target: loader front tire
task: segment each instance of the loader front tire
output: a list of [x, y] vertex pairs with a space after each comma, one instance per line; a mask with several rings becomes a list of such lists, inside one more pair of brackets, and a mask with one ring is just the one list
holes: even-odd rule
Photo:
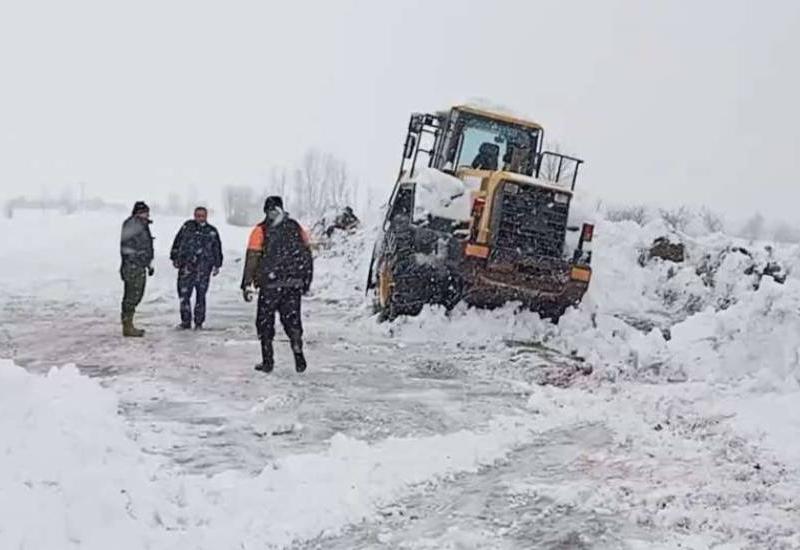
[[376, 295], [376, 308], [380, 321], [392, 321], [400, 316], [415, 316], [420, 313], [426, 301], [420, 296], [418, 285], [422, 283], [416, 280], [416, 276], [399, 266], [385, 262], [379, 267]]

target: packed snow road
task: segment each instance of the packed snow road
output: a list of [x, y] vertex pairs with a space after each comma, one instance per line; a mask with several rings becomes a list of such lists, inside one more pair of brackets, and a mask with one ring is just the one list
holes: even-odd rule
[[[528, 383], [502, 372], [504, 363], [521, 355], [526, 363], [517, 368], [536, 369], [538, 354], [509, 344], [506, 350], [489, 353], [421, 343], [402, 344], [380, 336], [353, 331], [346, 319], [354, 314], [334, 304], [309, 299], [306, 309], [309, 360], [313, 368], [303, 376], [295, 375], [286, 342], [278, 350], [277, 370], [269, 377], [251, 370], [259, 351], [252, 334], [251, 308], [240, 303], [239, 293], [218, 288], [207, 331], [189, 332], [174, 330], [175, 304], [155, 302], [141, 319], [149, 334], [142, 341], [119, 338], [114, 313], [80, 309], [80, 304], [11, 300], [3, 310], [4, 346], [12, 346], [15, 361], [33, 371], [45, 371], [55, 364], [72, 363], [120, 395], [120, 405], [139, 444], [149, 452], [165, 456], [186, 472], [214, 474], [236, 469], [255, 474], [272, 460], [299, 452], [321, 452], [337, 433], [373, 443], [393, 436], [414, 438], [482, 429], [495, 417], [527, 414]], [[515, 479], [528, 474], [544, 480], [554, 475], [565, 476], [564, 463], [610, 444], [609, 435], [602, 423], [580, 423], [570, 427], [547, 429], [521, 439], [504, 462], [476, 473], [463, 473], [438, 488], [423, 486], [420, 493], [380, 508], [377, 522], [320, 543], [323, 547], [370, 548], [381, 543], [391, 546], [417, 539], [423, 547], [439, 547], [439, 541], [460, 540], [470, 547], [591, 547], [594, 542], [622, 544], [620, 521], [610, 515], [556, 508], [555, 494], [536, 497], [531, 510], [551, 508], [549, 520], [508, 532], [526, 497], [515, 495]], [[565, 360], [558, 368], [568, 376], [581, 367]], [[58, 322], [65, 309], [70, 310], [68, 323]]]
[[[180, 220], [156, 221], [158, 260], [138, 320], [148, 334], [141, 340], [120, 337], [115, 241], [118, 219], [95, 214], [83, 218], [23, 219], [6, 222], [15, 238], [0, 250], [0, 261], [18, 269], [1, 274], [0, 353], [37, 376], [32, 377], [0, 363], [0, 432], [8, 442], [0, 482], [0, 514], [20, 519], [17, 531], [0, 529], [0, 546], [104, 548], [123, 531], [129, 548], [800, 548], [800, 477], [790, 455], [764, 444], [737, 419], [737, 406], [766, 411], [737, 387], [690, 380], [680, 383], [643, 383], [635, 377], [611, 377], [615, 363], [581, 351], [628, 346], [595, 330], [589, 347], [557, 350], [561, 336], [533, 315], [459, 310], [450, 318], [431, 310], [419, 318], [377, 325], [364, 304], [360, 282], [369, 240], [360, 237], [319, 252], [313, 295], [303, 302], [309, 372], [294, 374], [287, 341], [276, 342], [276, 371], [268, 376], [252, 371], [259, 353], [254, 334], [252, 304], [243, 304], [238, 288], [243, 230], [221, 227], [227, 265], [211, 287], [206, 331], [178, 331], [174, 273], [163, 252]], [[23, 517], [25, 506], [4, 501], [4, 494], [48, 513]], [[128, 496], [121, 504], [113, 494], [93, 493], [95, 484]], [[40, 524], [49, 518], [66, 527], [42, 533]], [[72, 363], [84, 376], [65, 369], [43, 376], [51, 367]], [[579, 316], [564, 323], [587, 339]], [[787, 407], [782, 429], [791, 434], [793, 414]], [[96, 454], [86, 448], [85, 436], [98, 440]], [[51, 452], [60, 468], [36, 458]], [[768, 397], [775, 404], [792, 395]], [[88, 246], [99, 232], [103, 243]]]
[[522, 392], [493, 381], [477, 367], [485, 365], [487, 359], [474, 353], [421, 344], [405, 345], [380, 336], [354, 331], [348, 318], [355, 316], [346, 309], [311, 298], [305, 302], [307, 352], [311, 367], [306, 375], [296, 375], [286, 338], [276, 341], [276, 371], [269, 376], [252, 370], [260, 354], [253, 330], [253, 307], [243, 303], [232, 277], [225, 277], [212, 288], [210, 317], [203, 332], [176, 330], [175, 305], [171, 300], [156, 300], [141, 307], [140, 324], [148, 330], [145, 339], [121, 339], [115, 312], [81, 308], [81, 304], [11, 300], [3, 310], [5, 355], [13, 348], [15, 361], [31, 370], [45, 371], [54, 365], [72, 363], [120, 394], [122, 410], [135, 425], [141, 441], [154, 452], [165, 454], [194, 472], [215, 473], [232, 468], [258, 472], [269, 458], [284, 453], [321, 450], [336, 432], [371, 442], [388, 437], [420, 436], [477, 428], [496, 415], [512, 414], [525, 405]]

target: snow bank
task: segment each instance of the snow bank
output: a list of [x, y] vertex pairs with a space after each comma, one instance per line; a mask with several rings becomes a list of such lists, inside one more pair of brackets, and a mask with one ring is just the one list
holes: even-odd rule
[[[594, 260], [595, 276], [584, 304], [565, 318], [556, 336], [565, 347], [572, 345], [602, 364], [625, 362], [628, 369], [652, 372], [656, 370], [669, 375], [696, 380], [725, 381], [749, 377], [776, 388], [796, 389], [800, 375], [800, 284], [790, 276], [797, 266], [798, 247], [773, 248], [761, 243], [749, 243], [719, 234], [696, 238], [673, 234], [658, 221], [641, 227], [631, 222], [603, 222], [598, 226]], [[640, 261], [655, 237], [662, 235], [670, 235], [686, 245], [687, 261], [678, 264], [660, 260]], [[759, 275], [770, 262], [780, 264], [789, 277], [784, 285], [769, 277]]]
[[336, 232], [326, 241], [324, 246], [315, 251], [315, 272], [309, 300], [323, 300], [329, 303], [337, 303], [346, 304], [352, 308], [352, 313], [362, 318], [366, 316], [365, 289], [369, 264], [372, 254], [372, 248], [378, 233], [376, 228], [366, 229], [360, 228], [352, 232]]
[[164, 494], [151, 482], [158, 465], [126, 437], [124, 421], [118, 416], [116, 396], [82, 375], [73, 367], [51, 370], [46, 377], [33, 376], [3, 359], [0, 363], [0, 519], [0, 548], [58, 549], [63, 548], [99, 549], [116, 548], [134, 550], [164, 545], [168, 541], [166, 527], [174, 518], [174, 508]]
[[775, 390], [800, 390], [800, 283], [789, 280], [786, 285], [779, 285], [768, 279], [761, 283], [761, 287], [725, 310], [717, 311], [710, 307], [678, 324], [672, 329], [673, 339], [668, 345], [673, 363], [683, 366], [689, 378], [698, 379], [705, 377], [715, 380], [730, 378], [738, 379], [752, 374], [754, 389]]
[[[631, 221], [613, 222], [596, 217], [602, 213], [577, 206], [583, 216], [596, 221], [592, 284], [581, 306], [568, 312], [556, 327], [531, 313], [519, 311], [514, 304], [492, 311], [471, 310], [460, 306], [448, 314], [439, 307], [426, 308], [419, 317], [400, 319], [390, 324], [377, 324], [373, 318], [363, 318], [363, 309], [352, 316], [363, 330], [405, 341], [475, 347], [498, 346], [509, 340], [531, 341], [586, 358], [600, 376], [650, 379], [728, 381], [748, 379], [753, 389], [796, 390], [800, 379], [800, 283], [792, 278], [800, 266], [800, 247], [748, 242], [718, 233], [694, 237], [674, 232], [659, 219], [643, 226]], [[356, 287], [361, 291], [374, 233], [362, 232], [358, 237], [338, 244], [321, 262], [338, 262], [330, 273], [338, 282], [327, 286], [338, 293]], [[686, 246], [686, 262], [674, 263], [657, 259], [648, 260], [646, 255], [655, 238], [665, 236], [678, 240]], [[788, 279], [783, 285], [761, 274], [770, 262], [781, 266]], [[359, 250], [357, 256], [342, 250]]]
[[117, 396], [71, 367], [51, 370], [46, 377], [34, 376], [4, 360], [0, 364], [0, 524], [0, 548], [34, 548], [38, 549], [177, 548], [213, 549], [282, 547], [297, 541], [337, 532], [347, 525], [372, 518], [381, 506], [393, 502], [418, 484], [435, 484], [438, 480], [462, 472], [474, 472], [505, 457], [514, 447], [532, 440], [532, 420], [506, 417], [497, 418], [479, 432], [465, 431], [421, 438], [392, 438], [372, 444], [336, 434], [325, 453], [291, 455], [268, 465], [255, 477], [231, 471], [210, 478], [176, 474], [152, 456], [142, 452], [126, 434], [127, 427], [117, 410]]
[[[673, 548], [796, 548], [800, 539], [796, 530], [796, 498], [798, 487], [796, 474], [786, 475], [786, 469], [794, 469], [789, 454], [777, 453], [783, 462], [775, 464], [758, 443], [772, 443], [776, 435], [788, 435], [788, 430], [797, 426], [779, 418], [780, 409], [789, 404], [759, 410], [763, 403], [753, 399], [740, 409], [741, 395], [705, 383], [669, 384], [644, 384], [624, 382], [595, 392], [577, 388], [542, 388], [531, 396], [528, 407], [547, 418], [558, 417], [561, 422], [600, 424], [606, 428], [610, 444], [580, 456], [575, 462], [580, 465], [576, 475], [553, 480], [536, 471], [526, 480], [515, 479], [509, 484], [521, 494], [542, 494], [555, 496], [552, 506], [605, 512], [616, 517], [626, 517], [640, 525], [662, 529], [665, 534], [701, 536], [704, 540], [695, 544], [673, 544]], [[762, 439], [762, 430], [770, 421], [779, 426], [779, 430]], [[795, 443], [785, 442], [783, 446], [799, 450]], [[796, 422], [800, 415], [790, 413], [789, 418]]]
[[198, 494], [186, 494], [190, 501], [201, 500], [204, 494], [212, 496], [212, 504], [199, 519], [199, 524], [208, 524], [195, 543], [204, 548], [229, 548], [232, 533], [237, 533], [236, 540], [245, 547], [285, 546], [293, 541], [339, 532], [344, 526], [372, 518], [379, 507], [395, 501], [407, 492], [410, 485], [431, 482], [458, 472], [473, 472], [506, 456], [510, 449], [530, 439], [532, 424], [530, 419], [500, 418], [490, 424], [486, 432], [478, 433], [465, 431], [417, 439], [391, 438], [372, 445], [341, 435], [334, 436], [327, 452], [319, 454], [295, 455], [275, 462], [254, 479], [233, 473], [217, 476]]
[[790, 465], [800, 464], [800, 441], [797, 436], [800, 432], [800, 390], [781, 394], [772, 393], [718, 396], [710, 410], [714, 413], [731, 417], [738, 431], [750, 440], [759, 442], [760, 446], [767, 449], [777, 458]]

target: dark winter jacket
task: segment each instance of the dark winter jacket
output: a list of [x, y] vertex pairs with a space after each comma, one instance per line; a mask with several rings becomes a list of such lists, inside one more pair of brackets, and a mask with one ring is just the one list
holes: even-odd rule
[[153, 238], [151, 234], [149, 226], [151, 222], [132, 215], [123, 222], [121, 233], [120, 250], [122, 262], [123, 266], [140, 267], [148, 267], [153, 260], [154, 255], [153, 246]]
[[297, 288], [307, 292], [313, 279], [313, 260], [306, 231], [294, 220], [287, 216], [277, 224], [269, 225], [266, 221], [257, 225], [252, 231], [249, 239], [242, 283], [242, 289], [252, 284], [257, 287], [278, 288]]
[[355, 228], [361, 223], [350, 207], [345, 207], [341, 213], [335, 217], [333, 224], [328, 227], [325, 231], [326, 237], [331, 237], [336, 229], [348, 231]]
[[478, 154], [473, 161], [471, 167], [475, 169], [486, 170], [497, 170], [498, 166], [499, 150], [499, 145], [492, 143], [481, 143]]
[[180, 267], [202, 272], [209, 272], [214, 268], [222, 267], [223, 259], [221, 242], [217, 229], [207, 223], [202, 225], [193, 220], [188, 220], [183, 225], [174, 239], [170, 255], [170, 259]]

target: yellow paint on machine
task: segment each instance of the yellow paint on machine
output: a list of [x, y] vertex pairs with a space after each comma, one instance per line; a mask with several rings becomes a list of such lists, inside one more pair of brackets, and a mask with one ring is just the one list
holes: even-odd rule
[[490, 251], [488, 246], [472, 244], [467, 244], [465, 248], [465, 255], [470, 256], [482, 258], [488, 258]]
[[591, 278], [591, 270], [589, 269], [577, 267], [572, 267], [570, 273], [570, 279], [574, 280], [588, 283]]

